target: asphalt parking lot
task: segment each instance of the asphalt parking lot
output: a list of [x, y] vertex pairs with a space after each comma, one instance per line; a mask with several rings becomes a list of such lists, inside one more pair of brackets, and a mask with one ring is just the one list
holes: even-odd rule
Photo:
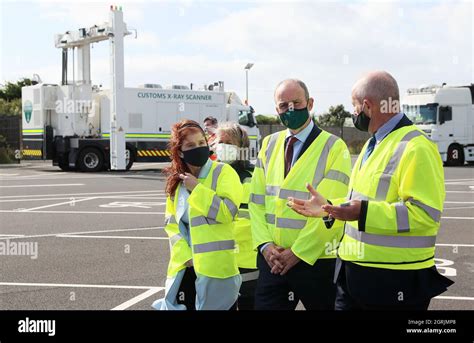
[[[65, 173], [50, 165], [50, 161], [26, 162], [19, 166], [0, 168], [0, 240], [9, 246], [22, 247], [24, 255], [12, 254], [1, 255], [0, 292], [0, 310], [85, 310], [152, 310], [151, 303], [162, 296], [169, 254], [167, 236], [163, 229], [165, 204], [164, 179], [158, 164], [137, 164], [128, 172], [108, 172], [93, 174], [74, 172]], [[474, 310], [474, 166], [445, 168], [447, 197], [437, 244], [436, 262], [440, 272], [456, 282], [448, 291], [431, 302], [430, 309]]]

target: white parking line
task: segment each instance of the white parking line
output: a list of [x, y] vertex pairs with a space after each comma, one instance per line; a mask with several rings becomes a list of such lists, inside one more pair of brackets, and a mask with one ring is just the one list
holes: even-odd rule
[[73, 193], [63, 194], [65, 193], [57, 194], [48, 194], [30, 195], [26, 195], [4, 196], [0, 196], [0, 199], [21, 198], [41, 197], [54, 196], [86, 196], [95, 195], [116, 194], [125, 194], [136, 193], [137, 195], [150, 193], [163, 193], [164, 195], [164, 191], [156, 190], [151, 190], [147, 191], [125, 191], [107, 192], [85, 193]]
[[445, 207], [444, 210], [452, 210], [467, 209], [473, 209], [474, 207], [474, 206], [471, 206], [467, 207]]
[[474, 179], [447, 179], [449, 180], [444, 180], [445, 182], [458, 181], [474, 181]]
[[63, 238], [79, 238], [108, 239], [133, 239], [152, 240], [169, 240], [169, 237], [165, 237], [139, 236], [106, 236], [86, 235], [71, 235], [65, 234], [63, 235], [56, 235], [56, 237]]
[[112, 310], [124, 310], [149, 297], [165, 289], [163, 288], [165, 287], [157, 287], [150, 289], [139, 295], [111, 309]]
[[76, 179], [87, 179], [108, 178], [153, 178], [157, 179], [163, 178], [163, 175], [143, 175], [139, 174], [133, 175], [82, 175], [54, 175], [56, 174], [44, 175], [41, 174], [37, 175], [33, 175], [13, 177], [5, 178], [0, 176], [0, 181], [19, 181], [19, 182], [27, 180], [53, 180]]
[[434, 245], [438, 246], [442, 246], [457, 247], [474, 247], [474, 244], [450, 244], [441, 243], [437, 244]]
[[144, 211], [140, 212], [113, 212], [107, 211], [109, 212], [93, 211], [41, 211], [43, 210], [37, 211], [29, 211], [27, 212], [19, 210], [0, 210], [0, 213], [19, 213], [24, 214], [24, 213], [47, 214], [53, 214], [51, 213], [58, 214], [120, 214], [143, 215], [158, 215], [165, 214], [165, 212], [148, 212]]
[[458, 220], [456, 219], [467, 220], [474, 220], [474, 217], [440, 217], [443, 219], [453, 219]]
[[38, 287], [57, 287], [80, 288], [94, 288], [117, 289], [145, 289], [147, 290], [159, 288], [160, 289], [164, 289], [164, 287], [148, 286], [141, 286], [119, 285], [105, 285], [83, 284], [69, 284], [47, 283], [29, 283], [7, 282], [0, 282], [0, 286], [15, 286]]
[[457, 193], [470, 194], [474, 194], [474, 192], [472, 191], [446, 191], [446, 193]]
[[[145, 199], [166, 200], [166, 197], [161, 196], [164, 194], [152, 194], [150, 195], [127, 195], [119, 196], [121, 195], [111, 196], [98, 196], [94, 198], [98, 199]], [[70, 197], [57, 197], [47, 198], [25, 199], [10, 199], [4, 200], [0, 199], [0, 203], [9, 202], [22, 202], [41, 201], [62, 200], [71, 199], [71, 195]], [[79, 197], [76, 199], [81, 199], [84, 197]]]
[[57, 203], [53, 204], [46, 205], [32, 208], [26, 209], [19, 211], [20, 212], [31, 212], [40, 209], [58, 206], [69, 204], [69, 205], [76, 204], [76, 203], [86, 201], [96, 199], [93, 197], [89, 197], [91, 198], [84, 198], [79, 200], [75, 199], [70, 200], [66, 202]]
[[[50, 237], [54, 237], [58, 235], [77, 235], [84, 234], [103, 233], [118, 232], [135, 231], [156, 230], [165, 228], [161, 226], [160, 226], [158, 227], [145, 227], [135, 228], [121, 229], [105, 230], [91, 231], [87, 231], [63, 233], [41, 234], [43, 235], [32, 235], [26, 236], [24, 235], [20, 237], [13, 237], [16, 238], [37, 238]], [[0, 237], [1, 240], [4, 237]], [[14, 238], [9, 238], [12, 239]]]
[[0, 185], [0, 188], [21, 188], [40, 187], [59, 187], [80, 186], [84, 186], [84, 184], [37, 184], [35, 185], [7, 185], [9, 186]]

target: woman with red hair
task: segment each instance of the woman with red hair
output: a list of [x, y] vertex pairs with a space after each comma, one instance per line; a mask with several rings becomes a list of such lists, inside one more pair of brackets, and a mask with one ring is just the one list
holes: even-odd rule
[[165, 170], [167, 176], [166, 191], [167, 195], [165, 229], [170, 238], [170, 261], [168, 267], [165, 297], [154, 302], [152, 306], [160, 310], [226, 310], [235, 309], [239, 289], [242, 281], [236, 262], [234, 231], [234, 221], [239, 208], [243, 192], [239, 177], [231, 166], [209, 160], [209, 147], [203, 130], [196, 121], [184, 120], [173, 126], [169, 147], [172, 159], [171, 166]]

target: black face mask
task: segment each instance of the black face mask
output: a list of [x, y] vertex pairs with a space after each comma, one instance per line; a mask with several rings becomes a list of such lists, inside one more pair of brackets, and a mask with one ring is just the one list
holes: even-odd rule
[[209, 158], [210, 154], [210, 151], [208, 146], [204, 146], [195, 148], [186, 151], [182, 151], [183, 155], [183, 158], [184, 162], [196, 167], [201, 167], [206, 163]]
[[360, 130], [366, 132], [368, 132], [369, 125], [370, 121], [370, 117], [367, 116], [363, 110], [364, 106], [363, 104], [362, 109], [362, 110], [361, 110], [358, 115], [352, 114], [352, 119], [355, 127]]

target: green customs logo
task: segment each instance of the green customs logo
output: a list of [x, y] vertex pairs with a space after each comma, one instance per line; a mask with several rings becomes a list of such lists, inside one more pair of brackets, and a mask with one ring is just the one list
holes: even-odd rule
[[29, 123], [31, 119], [33, 108], [32, 102], [28, 100], [26, 100], [23, 105], [23, 108], [26, 122]]

